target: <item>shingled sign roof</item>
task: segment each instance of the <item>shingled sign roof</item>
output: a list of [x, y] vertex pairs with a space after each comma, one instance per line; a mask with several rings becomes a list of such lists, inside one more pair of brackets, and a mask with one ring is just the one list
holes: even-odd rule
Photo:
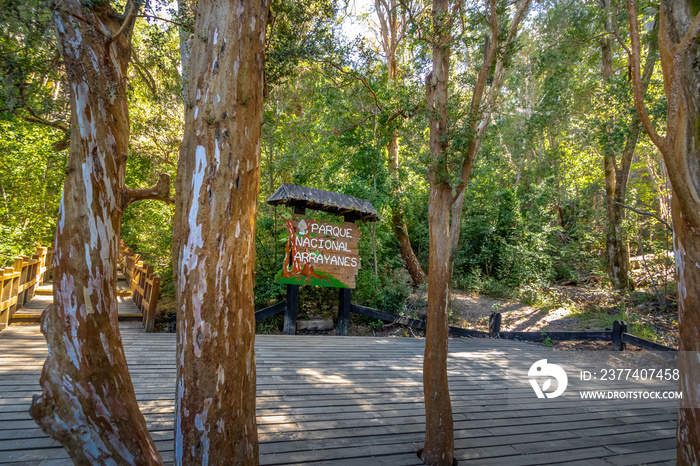
[[356, 219], [370, 221], [376, 221], [379, 219], [377, 211], [369, 201], [350, 196], [332, 192], [284, 183], [274, 192], [266, 202], [272, 205], [278, 205], [282, 204], [294, 207], [304, 207], [342, 215]]

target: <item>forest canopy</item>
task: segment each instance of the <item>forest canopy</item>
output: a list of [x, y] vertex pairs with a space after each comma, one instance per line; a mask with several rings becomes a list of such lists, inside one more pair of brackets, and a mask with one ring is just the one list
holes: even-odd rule
[[[471, 170], [457, 218], [457, 247], [450, 262], [454, 289], [537, 301], [555, 284], [584, 284], [613, 289], [643, 288], [662, 304], [673, 295], [673, 272], [667, 255], [672, 251], [669, 180], [663, 158], [641, 128], [634, 105], [627, 50], [631, 41], [625, 8], [583, 0], [543, 1], [530, 5], [511, 38], [517, 3], [498, 3], [499, 22], [491, 67], [486, 69], [484, 98], [473, 104], [482, 65], [493, 41], [492, 19], [485, 2], [464, 2], [450, 36], [450, 70], [447, 107], [449, 118], [443, 143], [446, 153], [443, 182], [458, 192], [465, 159]], [[426, 3], [380, 0], [353, 5], [327, 0], [309, 2], [273, 1], [267, 26], [260, 190], [256, 232], [255, 299], [260, 308], [281, 298], [284, 288], [273, 281], [284, 254], [282, 208], [263, 203], [283, 182], [326, 190], [370, 200], [381, 215], [378, 224], [362, 223], [361, 264], [354, 301], [393, 312], [406, 312], [406, 300], [428, 270], [429, 238], [428, 221], [430, 153], [429, 122], [433, 111], [425, 103], [426, 82], [432, 67]], [[1, 0], [0, 15], [0, 257], [4, 265], [40, 244], [52, 243], [67, 163], [70, 120], [66, 71], [59, 52], [48, 6], [40, 1]], [[185, 111], [192, 103], [183, 100], [187, 44], [197, 40], [189, 5], [150, 1], [142, 8], [134, 27], [127, 90], [131, 126], [125, 184], [133, 190], [154, 185], [160, 172], [175, 178]], [[142, 200], [125, 208], [121, 237], [165, 278], [164, 294], [173, 295], [171, 255], [173, 205]], [[648, 1], [639, 5], [645, 103], [652, 123], [663, 134], [666, 116], [666, 100], [658, 55], [658, 6]], [[634, 256], [643, 256], [646, 269], [629, 263]]]

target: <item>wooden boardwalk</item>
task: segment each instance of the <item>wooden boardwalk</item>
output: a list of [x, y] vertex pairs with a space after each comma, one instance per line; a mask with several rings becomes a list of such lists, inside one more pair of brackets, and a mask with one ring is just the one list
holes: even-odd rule
[[[13, 322], [38, 323], [44, 310], [53, 302], [53, 286], [50, 282], [39, 286], [36, 293], [33, 298], [20, 309], [15, 312], [12, 317]], [[126, 284], [120, 280], [117, 287], [119, 292], [117, 299], [118, 303], [118, 311], [120, 320], [140, 320], [142, 315], [131, 298], [129, 290]]]
[[[257, 409], [261, 464], [394, 465], [421, 465], [415, 453], [422, 445], [424, 428], [421, 374], [424, 339], [258, 335], [256, 341], [258, 384]], [[516, 360], [523, 349], [533, 347], [513, 341], [462, 339], [450, 339], [449, 372], [455, 422], [456, 455], [460, 465], [533, 465], [537, 464], [604, 465], [675, 464], [675, 409], [642, 407], [637, 403], [619, 402], [615, 409], [588, 403], [572, 409], [570, 402], [549, 401], [546, 410], [532, 405], [532, 390], [517, 404], [506, 402], [505, 377], [509, 361]], [[36, 325], [14, 325], [0, 333], [0, 464], [71, 464], [65, 451], [34, 424], [27, 411], [33, 394], [39, 392], [38, 378], [46, 353], [45, 342]], [[173, 460], [173, 422], [175, 373], [175, 334], [145, 334], [138, 322], [123, 322], [121, 326], [125, 350], [139, 403], [158, 447], [167, 463]], [[548, 356], [549, 348], [533, 348]]]

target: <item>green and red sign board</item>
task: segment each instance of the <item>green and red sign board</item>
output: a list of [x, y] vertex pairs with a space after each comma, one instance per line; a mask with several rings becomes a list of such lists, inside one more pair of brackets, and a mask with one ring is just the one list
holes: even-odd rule
[[283, 268], [275, 275], [275, 281], [282, 284], [305, 285], [345, 288], [355, 288], [355, 279], [360, 267], [360, 260], [358, 248], [360, 233], [356, 223], [329, 221], [298, 216], [293, 219], [285, 219], [286, 231], [281, 237], [286, 237], [285, 256]]

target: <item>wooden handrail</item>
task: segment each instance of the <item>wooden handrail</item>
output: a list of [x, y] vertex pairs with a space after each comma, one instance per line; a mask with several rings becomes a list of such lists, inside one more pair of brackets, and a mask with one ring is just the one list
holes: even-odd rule
[[153, 266], [142, 263], [140, 254], [135, 254], [132, 249], [122, 241], [120, 244], [120, 265], [132, 294], [133, 301], [142, 313], [142, 323], [146, 332], [153, 332], [158, 298], [160, 287], [161, 278], [153, 273]]
[[6, 328], [15, 312], [21, 308], [34, 297], [37, 287], [50, 278], [50, 273], [53, 267], [53, 247], [44, 247], [38, 246], [33, 257], [24, 256], [15, 258], [13, 267], [8, 267], [0, 270], [0, 330]]

